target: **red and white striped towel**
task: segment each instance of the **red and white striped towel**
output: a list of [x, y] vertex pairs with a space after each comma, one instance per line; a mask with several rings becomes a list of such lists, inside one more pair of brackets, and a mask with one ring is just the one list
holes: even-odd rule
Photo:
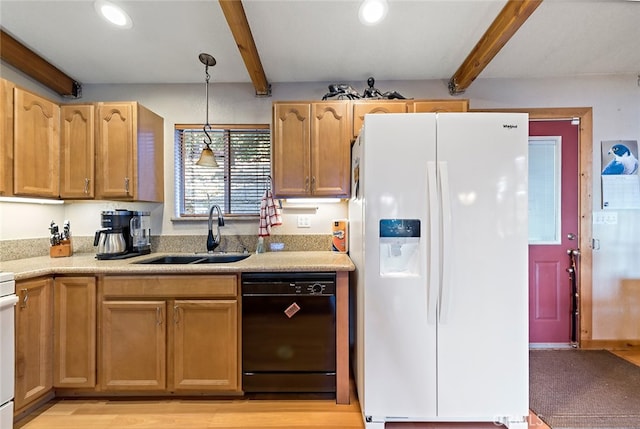
[[259, 236], [263, 237], [271, 235], [271, 227], [281, 225], [282, 221], [280, 209], [273, 198], [271, 190], [267, 189], [264, 194], [261, 201], [259, 231]]

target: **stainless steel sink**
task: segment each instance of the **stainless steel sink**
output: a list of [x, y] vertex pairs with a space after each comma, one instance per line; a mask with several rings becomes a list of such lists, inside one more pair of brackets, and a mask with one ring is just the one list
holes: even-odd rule
[[196, 255], [173, 255], [156, 257], [135, 263], [138, 264], [198, 264], [221, 263], [227, 263], [240, 261], [250, 257], [249, 253], [236, 254], [234, 253], [226, 254], [228, 253], [222, 253], [218, 254]]
[[222, 254], [208, 255], [199, 260], [193, 263], [199, 264], [216, 263], [224, 263], [235, 262], [243, 260], [249, 257], [251, 255], [248, 253], [244, 253], [242, 254]]

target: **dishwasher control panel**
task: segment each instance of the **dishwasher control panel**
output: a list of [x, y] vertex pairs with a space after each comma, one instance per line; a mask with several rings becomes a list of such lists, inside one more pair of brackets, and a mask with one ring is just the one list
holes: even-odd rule
[[335, 273], [244, 273], [242, 276], [242, 295], [335, 295], [335, 285], [336, 287]]

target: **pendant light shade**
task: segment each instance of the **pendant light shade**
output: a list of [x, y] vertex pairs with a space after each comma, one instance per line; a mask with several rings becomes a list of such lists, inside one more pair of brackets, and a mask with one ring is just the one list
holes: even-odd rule
[[217, 161], [215, 160], [215, 156], [213, 152], [209, 147], [205, 147], [202, 151], [200, 157], [196, 163], [196, 165], [208, 167], [218, 167]]
[[206, 137], [203, 141], [205, 145], [199, 159], [195, 164], [199, 166], [218, 168], [218, 164], [215, 158], [215, 155], [211, 147], [212, 141], [210, 134], [211, 126], [209, 123], [209, 84], [210, 76], [208, 72], [208, 68], [216, 64], [215, 58], [209, 54], [201, 53], [199, 56], [199, 60], [205, 65], [206, 89], [206, 121], [203, 130]]

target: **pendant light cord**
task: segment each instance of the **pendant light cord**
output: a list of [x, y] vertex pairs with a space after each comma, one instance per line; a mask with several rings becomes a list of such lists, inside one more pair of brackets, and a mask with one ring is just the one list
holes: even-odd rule
[[209, 132], [212, 128], [209, 122], [209, 85], [210, 75], [208, 71], [208, 64], [205, 64], [206, 86], [206, 122], [203, 128], [206, 138], [206, 140], [203, 140], [208, 149], [211, 149], [212, 140], [211, 136]]

